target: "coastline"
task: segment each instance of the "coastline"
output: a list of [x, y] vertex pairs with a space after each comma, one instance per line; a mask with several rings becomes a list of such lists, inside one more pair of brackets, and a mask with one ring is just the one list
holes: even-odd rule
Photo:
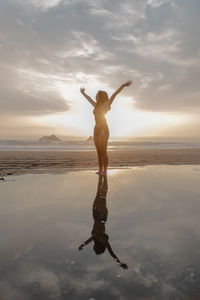
[[[18, 175], [22, 174], [33, 173], [59, 172], [59, 173], [81, 169], [85, 169], [96, 170], [98, 167], [96, 151], [55, 151], [0, 151], [0, 176]], [[134, 150], [112, 150], [108, 151], [109, 163], [109, 168], [120, 168], [149, 165], [161, 165], [159, 164], [171, 165], [200, 164], [200, 148], [191, 149], [168, 149]]]

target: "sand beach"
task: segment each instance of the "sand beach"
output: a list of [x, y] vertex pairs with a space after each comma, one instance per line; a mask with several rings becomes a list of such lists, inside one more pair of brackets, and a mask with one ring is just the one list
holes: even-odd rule
[[[40, 172], [38, 173], [46, 172], [65, 172], [66, 170], [85, 169], [89, 169], [94, 170], [98, 167], [96, 151], [89, 151], [0, 151], [0, 174], [1, 176]], [[200, 164], [200, 148], [191, 149], [162, 149], [140, 150], [112, 150], [108, 151], [109, 161], [109, 168], [119, 168], [135, 166], [150, 165], [158, 165], [163, 164], [170, 165], [193, 164]]]

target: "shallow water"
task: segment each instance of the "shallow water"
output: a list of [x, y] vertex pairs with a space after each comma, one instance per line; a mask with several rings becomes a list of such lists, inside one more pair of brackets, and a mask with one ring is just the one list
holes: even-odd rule
[[196, 165], [188, 166], [162, 166], [149, 166], [110, 171], [108, 178], [108, 187], [106, 199], [108, 212], [108, 218], [105, 225], [110, 245], [113, 251], [120, 261], [128, 265], [128, 269], [124, 269], [117, 264], [107, 250], [102, 255], [96, 255], [93, 250], [93, 241], [86, 246], [82, 251], [78, 251], [78, 247], [91, 236], [94, 222], [92, 214], [92, 207], [97, 191], [98, 177], [93, 171], [79, 171], [58, 175], [53, 174], [25, 175], [13, 177], [14, 181], [0, 182], [0, 234], [1, 238], [0, 257], [0, 290], [1, 300], [14, 300], [79, 299], [83, 300], [114, 299], [140, 300], [147, 299], [155, 300], [170, 299], [200, 299], [200, 234], [199, 230], [200, 196], [200, 166]]
[[[108, 150], [133, 150], [166, 149], [191, 149], [200, 148], [200, 143], [199, 138], [165, 138], [154, 138], [137, 138], [133, 141], [119, 141], [109, 140], [108, 145]], [[45, 151], [59, 151], [57, 150], [66, 151], [96, 151], [94, 143], [91, 140], [90, 142], [84, 141], [65, 141], [58, 143], [42, 143], [35, 141], [24, 141], [0, 140], [0, 151]]]

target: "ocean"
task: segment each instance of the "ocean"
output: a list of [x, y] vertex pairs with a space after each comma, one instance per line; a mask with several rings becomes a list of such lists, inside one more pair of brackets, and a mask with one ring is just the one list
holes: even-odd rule
[[[196, 138], [135, 138], [137, 139], [126, 141], [118, 141], [110, 140], [108, 144], [108, 150], [116, 151], [117, 150], [132, 150], [165, 149], [181, 149], [196, 148], [200, 148], [200, 139]], [[41, 143], [37, 141], [19, 140], [0, 140], [0, 151], [15, 151], [19, 150], [24, 151], [24, 150], [35, 151], [45, 151], [43, 150], [50, 151], [56, 150], [67, 151], [95, 151], [95, 147], [93, 141], [88, 142], [83, 140], [75, 141], [65, 141], [58, 143]]]

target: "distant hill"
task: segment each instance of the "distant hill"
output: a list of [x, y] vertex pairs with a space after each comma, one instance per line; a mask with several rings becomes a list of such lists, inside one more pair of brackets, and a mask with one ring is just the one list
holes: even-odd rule
[[63, 141], [54, 135], [49, 135], [51, 136], [44, 136], [38, 140], [40, 141], [38, 142], [53, 143], [59, 143]]
[[87, 142], [93, 142], [93, 137], [91, 136], [90, 135], [86, 141]]

